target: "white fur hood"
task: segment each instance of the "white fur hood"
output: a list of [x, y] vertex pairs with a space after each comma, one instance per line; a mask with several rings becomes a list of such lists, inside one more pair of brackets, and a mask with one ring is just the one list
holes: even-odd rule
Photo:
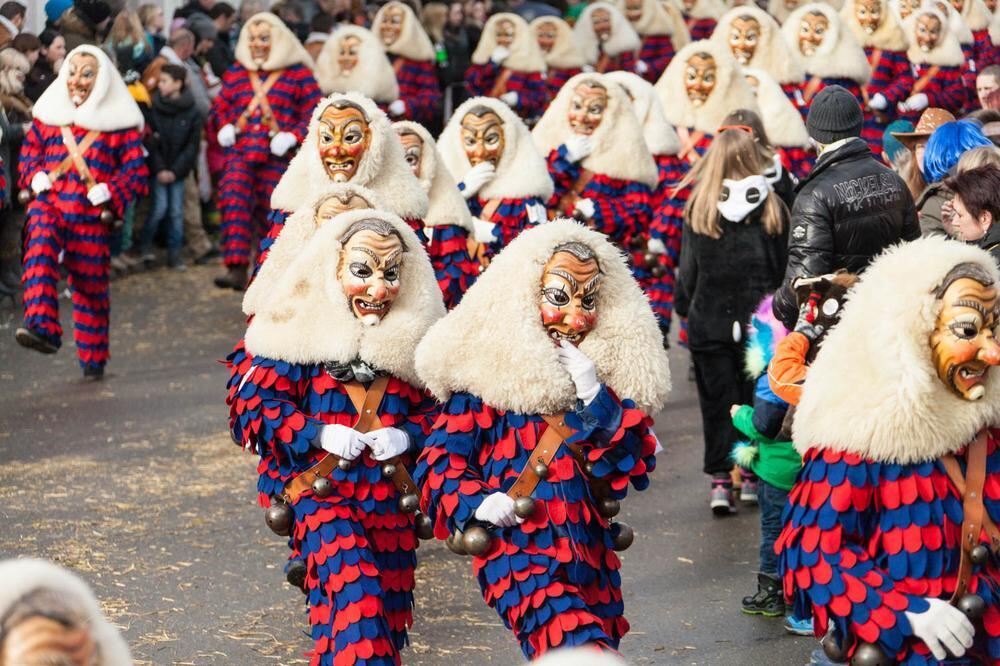
[[549, 16], [540, 16], [530, 23], [530, 27], [537, 43], [538, 30], [541, 24], [550, 23], [556, 26], [556, 39], [551, 50], [543, 55], [547, 68], [554, 69], [573, 69], [582, 68], [585, 63], [583, 55], [576, 42], [572, 28], [561, 18]]
[[405, 161], [402, 149], [387, 117], [371, 100], [357, 93], [337, 93], [321, 100], [314, 111], [305, 139], [272, 193], [271, 208], [293, 212], [316, 191], [331, 183], [319, 157], [318, 144], [318, 130], [319, 118], [327, 107], [341, 100], [354, 104], [362, 108], [370, 123], [371, 144], [362, 157], [356, 173], [351, 182], [371, 189], [380, 196], [387, 210], [404, 218], [421, 219], [426, 215], [428, 204], [427, 196]]
[[[299, 254], [262, 301], [245, 335], [246, 348], [250, 354], [293, 363], [347, 362], [359, 358], [411, 384], [421, 385], [414, 368], [414, 350], [429, 326], [444, 314], [442, 298], [430, 261], [417, 236], [403, 220], [393, 214], [369, 210], [347, 211], [325, 223], [315, 234], [303, 252]], [[342, 236], [355, 221], [377, 219], [390, 223], [403, 239], [406, 248], [400, 272], [401, 288], [389, 311], [380, 323], [374, 326], [366, 326], [354, 315], [337, 275]]]
[[783, 26], [792, 12], [804, 3], [801, 0], [797, 0], [795, 8], [791, 9], [786, 5], [786, 0], [768, 0], [766, 12], [773, 17], [779, 24]]
[[710, 41], [728, 49], [728, 41], [732, 23], [735, 19], [747, 17], [755, 19], [760, 26], [760, 36], [755, 50], [748, 67], [765, 70], [773, 78], [781, 84], [804, 82], [805, 74], [797, 50], [791, 49], [782, 34], [780, 25], [770, 15], [754, 6], [746, 5], [734, 8], [725, 14], [719, 21]]
[[[664, 35], [673, 36], [677, 29], [672, 16], [665, 11], [659, 0], [642, 0], [641, 16], [638, 21], [632, 24], [633, 29], [641, 36]], [[625, 14], [625, 0], [618, 0], [616, 5], [621, 13]]]
[[[611, 57], [615, 57], [626, 52], [637, 52], [641, 46], [641, 39], [630, 23], [616, 6], [603, 0], [599, 0], [588, 5], [579, 16], [574, 27], [575, 40], [582, 52], [587, 63], [594, 66], [600, 58], [602, 48], [604, 53]], [[600, 43], [592, 25], [592, 13], [599, 8], [608, 11], [611, 18], [611, 33], [607, 42]]]
[[508, 48], [510, 55], [503, 61], [502, 66], [513, 71], [532, 73], [545, 71], [546, 67], [543, 54], [537, 43], [533, 32], [526, 21], [516, 14], [504, 12], [493, 15], [489, 18], [483, 28], [480, 39], [471, 58], [472, 63], [479, 65], [486, 64], [497, 46], [496, 35], [496, 24], [504, 20], [513, 22], [515, 32], [513, 42]]
[[809, 371], [795, 419], [793, 436], [800, 453], [813, 446], [850, 452], [875, 461], [914, 463], [932, 460], [965, 446], [981, 428], [996, 424], [1000, 405], [1000, 368], [989, 369], [986, 396], [976, 403], [957, 398], [938, 377], [932, 360], [929, 340], [941, 305], [933, 293], [953, 266], [968, 262], [982, 266], [1000, 285], [1000, 274], [991, 256], [979, 248], [934, 236], [895, 246], [873, 261], [851, 292], [839, 322], [830, 332]]
[[546, 334], [538, 311], [542, 270], [557, 246], [569, 242], [582, 242], [595, 251], [603, 276], [597, 304], [597, 324], [579, 347], [596, 365], [598, 378], [623, 398], [633, 399], [642, 410], [652, 415], [661, 408], [670, 389], [669, 366], [656, 320], [643, 293], [631, 275], [622, 253], [603, 235], [570, 220], [559, 220], [526, 230], [507, 246], [464, 296], [460, 304], [429, 330], [416, 351], [416, 366], [422, 380], [435, 396], [444, 401], [454, 392], [470, 392], [497, 409], [528, 414], [547, 414], [571, 410], [576, 401], [573, 382], [557, 360], [556, 348]]
[[[88, 130], [108, 132], [144, 127], [143, 115], [114, 65], [101, 49], [88, 45], [81, 45], [72, 50], [65, 58], [55, 81], [50, 84], [33, 107], [33, 117], [44, 124], [58, 127], [74, 125]], [[77, 54], [90, 55], [97, 59], [98, 67], [96, 79], [90, 95], [79, 107], [75, 106], [70, 98], [67, 85], [70, 61]]]
[[435, 51], [430, 39], [410, 6], [397, 0], [393, 0], [382, 6], [376, 14], [372, 24], [371, 31], [374, 35], [379, 36], [382, 22], [386, 12], [390, 8], [402, 9], [404, 13], [402, 28], [399, 37], [391, 44], [384, 48], [389, 53], [411, 60], [423, 62], [435, 62]]
[[[262, 12], [252, 16], [241, 29], [235, 51], [235, 59], [245, 68], [252, 71], [261, 71], [270, 72], [286, 68], [299, 63], [312, 69], [314, 65], [312, 59], [299, 40], [283, 22], [275, 15], [269, 12]], [[250, 56], [249, 41], [249, 27], [261, 21], [266, 22], [271, 28], [271, 48], [268, 58], [262, 65], [258, 66]]]
[[892, 9], [888, 0], [880, 0], [882, 21], [875, 33], [869, 34], [862, 28], [856, 17], [855, 10], [855, 0], [846, 0], [840, 14], [843, 21], [851, 30], [858, 42], [864, 47], [876, 48], [885, 51], [905, 52], [908, 47], [908, 39], [901, 20], [897, 12]]
[[774, 146], [785, 148], [794, 147], [808, 148], [811, 144], [807, 130], [799, 112], [784, 93], [779, 84], [770, 77], [766, 71], [746, 67], [743, 71], [745, 75], [757, 78], [756, 98], [762, 121], [769, 139]]
[[457, 183], [440, 157], [436, 143], [428, 131], [421, 124], [411, 121], [400, 121], [392, 124], [398, 134], [406, 132], [418, 135], [423, 143], [419, 183], [428, 194], [429, 208], [424, 220], [425, 227], [455, 225], [461, 227], [470, 232], [474, 230], [471, 215], [465, 201], [457, 187]]
[[[687, 16], [694, 19], [710, 19], [719, 20], [728, 9], [727, 4], [721, 0], [697, 0], [690, 11], [683, 11]], [[683, 10], [680, 0], [673, 1]]]
[[616, 71], [605, 74], [605, 78], [609, 79], [621, 85], [631, 100], [633, 111], [640, 123], [647, 148], [653, 156], [679, 154], [681, 147], [680, 139], [675, 129], [667, 120], [658, 96], [656, 95], [652, 84], [641, 77], [630, 72]]
[[993, 18], [983, 0], [964, 0], [963, 10], [961, 14], [968, 28], [973, 31], [980, 31], [988, 28]]
[[[319, 85], [324, 94], [354, 92], [370, 98], [379, 103], [390, 103], [399, 98], [399, 88], [393, 67], [385, 53], [381, 42], [373, 33], [362, 27], [351, 25], [344, 25], [337, 28], [330, 38], [325, 43], [317, 59], [316, 76]], [[356, 37], [360, 42], [357, 66], [349, 72], [344, 72], [341, 68], [338, 59], [341, 42], [347, 37]]]
[[545, 160], [536, 147], [527, 126], [506, 104], [497, 99], [485, 97], [475, 97], [467, 100], [458, 107], [439, 138], [438, 147], [440, 158], [456, 181], [462, 181], [471, 167], [462, 144], [461, 131], [461, 121], [471, 109], [481, 106], [488, 108], [501, 118], [504, 135], [505, 147], [493, 179], [480, 189], [479, 196], [484, 199], [507, 199], [537, 197], [544, 201], [551, 197], [554, 188]]
[[924, 52], [918, 45], [915, 38], [916, 30], [916, 21], [920, 16], [929, 14], [937, 18], [943, 25], [947, 25], [947, 19], [938, 11], [930, 7], [924, 7], [913, 12], [904, 23], [904, 28], [910, 40], [910, 47], [907, 53], [910, 63], [952, 67], [962, 67], [966, 61], [959, 40], [953, 31], [944, 29], [941, 33], [941, 38], [935, 48], [928, 52]]
[[[871, 76], [871, 67], [864, 51], [851, 30], [844, 25], [840, 16], [834, 8], [824, 3], [815, 2], [801, 7], [791, 14], [783, 25], [782, 30], [787, 43], [799, 56], [808, 75], [824, 78], [846, 78], [863, 85], [867, 83]], [[820, 46], [812, 56], [803, 56], [798, 45], [798, 37], [800, 25], [804, 16], [813, 12], [819, 12], [825, 15], [829, 22], [829, 28]]]

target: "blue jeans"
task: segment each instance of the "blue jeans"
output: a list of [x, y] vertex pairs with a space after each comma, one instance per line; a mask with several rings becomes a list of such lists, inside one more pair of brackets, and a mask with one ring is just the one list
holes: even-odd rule
[[154, 238], [164, 217], [168, 218], [169, 224], [167, 231], [167, 243], [168, 253], [172, 256], [178, 256], [181, 250], [183, 239], [183, 218], [184, 184], [183, 179], [179, 179], [172, 184], [162, 184], [154, 180], [152, 194], [152, 205], [148, 220], [143, 229], [140, 251], [144, 254], [151, 251]]
[[774, 551], [774, 545], [782, 530], [782, 513], [788, 498], [788, 492], [767, 483], [762, 479], [758, 480], [758, 500], [761, 532], [759, 561], [760, 572], [773, 576], [778, 576], [777, 556]]

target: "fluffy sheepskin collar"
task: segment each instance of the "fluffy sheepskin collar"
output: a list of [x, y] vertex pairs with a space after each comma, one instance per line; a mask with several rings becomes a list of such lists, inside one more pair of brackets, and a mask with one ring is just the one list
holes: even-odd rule
[[[947, 14], [949, 27], [951, 31], [958, 39], [960, 45], [970, 45], [974, 43], [974, 37], [969, 25], [967, 24], [963, 15], [956, 11], [950, 2], [945, 2], [946, 12], [941, 12]], [[935, 3], [930, 6], [937, 8], [939, 4]]]
[[[671, 15], [666, 12], [659, 0], [642, 0], [641, 16], [637, 22], [631, 24], [634, 30], [641, 36], [664, 35], [673, 36], [677, 28]], [[625, 11], [625, 0], [618, 0], [616, 6], [623, 15]]]
[[973, 31], [980, 31], [988, 28], [993, 18], [983, 0], [965, 0], [961, 15], [969, 29]]
[[362, 157], [356, 173], [351, 182], [369, 188], [377, 193], [385, 204], [385, 209], [404, 218], [422, 219], [427, 212], [428, 202], [426, 194], [406, 163], [401, 146], [386, 115], [369, 99], [357, 93], [336, 93], [320, 101], [313, 113], [306, 137], [271, 195], [271, 208], [293, 212], [316, 191], [323, 188], [330, 183], [319, 156], [318, 145], [318, 129], [319, 119], [325, 109], [340, 99], [360, 106], [371, 123], [371, 144]]
[[[368, 210], [347, 211], [325, 223], [314, 235], [304, 250], [296, 257], [261, 301], [245, 335], [246, 348], [252, 355], [301, 364], [332, 362], [345, 363], [358, 358], [416, 386], [421, 385], [414, 367], [414, 349], [429, 327], [445, 313], [442, 298], [430, 261], [417, 236], [403, 220], [390, 213]], [[353, 222], [374, 218], [390, 223], [403, 239], [406, 249], [400, 272], [401, 289], [390, 310], [379, 324], [367, 327], [354, 315], [337, 275], [342, 236]]]
[[583, 55], [574, 38], [573, 29], [561, 18], [549, 16], [541, 16], [531, 22], [530, 27], [537, 43], [537, 38], [540, 24], [550, 23], [556, 26], [556, 39], [551, 50], [543, 55], [547, 68], [552, 69], [573, 69], [582, 68], [585, 63]]
[[931, 359], [929, 340], [941, 305], [932, 293], [955, 265], [967, 262], [978, 264], [1000, 285], [1000, 274], [990, 254], [976, 247], [934, 236], [895, 246], [874, 261], [851, 291], [837, 326], [831, 330], [809, 372], [792, 431], [799, 452], [815, 447], [851, 452], [871, 460], [907, 464], [933, 460], [964, 447], [982, 427], [996, 425], [1000, 402], [1000, 369], [989, 370], [986, 396], [976, 403], [959, 399], [941, 383]]
[[[353, 92], [361, 94], [383, 104], [392, 102], [399, 98], [399, 88], [393, 67], [386, 55], [380, 40], [370, 31], [362, 27], [350, 25], [345, 25], [338, 28], [324, 45], [317, 59], [316, 76], [319, 85], [324, 94]], [[349, 37], [356, 37], [360, 42], [357, 66], [348, 73], [342, 72], [338, 59], [340, 46], [343, 40]]]
[[947, 24], [947, 20], [942, 13], [930, 7], [924, 7], [913, 12], [904, 23], [904, 28], [908, 37], [910, 37], [910, 46], [907, 52], [908, 59], [915, 64], [925, 64], [933, 66], [960, 67], [964, 65], [965, 59], [959, 40], [953, 31], [944, 29], [941, 33], [941, 38], [935, 48], [928, 52], [924, 52], [918, 45], [915, 37], [916, 31], [916, 22], [919, 17], [925, 15], [931, 15], [937, 18], [943, 26]]
[[558, 362], [555, 345], [547, 336], [538, 312], [542, 270], [557, 246], [569, 242], [581, 242], [595, 251], [603, 276], [597, 304], [598, 324], [579, 347], [595, 363], [598, 378], [623, 398], [633, 399], [642, 410], [652, 415], [662, 407], [670, 388], [669, 366], [656, 320], [642, 291], [633, 278], [621, 252], [605, 236], [565, 218], [525, 230], [494, 259], [490, 267], [465, 294], [460, 304], [429, 330], [416, 351], [416, 369], [429, 390], [442, 401], [455, 392], [470, 392], [497, 409], [528, 414], [556, 413], [572, 409], [576, 400], [572, 380]]
[[[235, 60], [248, 70], [268, 72], [283, 69], [300, 63], [310, 68], [314, 67], [312, 59], [299, 40], [283, 22], [275, 15], [269, 12], [263, 12], [254, 15], [246, 22], [240, 32], [235, 52]], [[249, 41], [249, 27], [261, 21], [266, 22], [271, 28], [271, 49], [267, 60], [259, 67], [250, 56]]]
[[0, 616], [5, 616], [18, 601], [30, 593], [41, 590], [51, 591], [72, 600], [74, 609], [79, 609], [88, 621], [90, 634], [99, 648], [99, 656], [95, 666], [119, 666], [133, 663], [127, 644], [117, 629], [104, 617], [97, 599], [87, 584], [75, 574], [44, 560], [28, 558], [0, 561], [0, 579], [5, 583], [0, 588]]
[[697, 0], [690, 11], [686, 10], [680, 3], [680, 0], [674, 0], [681, 10], [684, 15], [693, 19], [712, 19], [717, 20], [721, 18], [728, 8], [726, 4], [723, 0]]
[[753, 57], [747, 66], [763, 70], [781, 84], [804, 82], [805, 74], [797, 50], [793, 50], [785, 40], [780, 27], [773, 17], [754, 6], [738, 6], [726, 13], [719, 21], [711, 37], [713, 43], [729, 48], [728, 40], [733, 20], [738, 18], [749, 17], [755, 19], [760, 26], [760, 36]]
[[1000, 11], [997, 11], [992, 18], [989, 27], [989, 32], [991, 43], [995, 46], [1000, 46]]
[[[812, 3], [803, 6], [793, 12], [782, 26], [782, 31], [789, 46], [799, 55], [805, 70], [809, 75], [824, 78], [846, 78], [863, 85], [867, 83], [871, 76], [871, 67], [864, 51], [852, 32], [844, 26], [840, 16], [834, 8], [824, 3]], [[829, 28], [820, 46], [812, 56], [804, 56], [798, 48], [798, 36], [800, 25], [804, 16], [814, 12], [825, 14], [829, 22]]]
[[[602, 0], [588, 4], [577, 20], [574, 27], [574, 37], [588, 64], [594, 65], [598, 62], [602, 51], [610, 57], [615, 57], [623, 53], [639, 51], [641, 45], [641, 40], [638, 34], [625, 17], [613, 4]], [[605, 9], [611, 17], [611, 34], [607, 42], [601, 43], [593, 29], [591, 15], [597, 9]]]
[[515, 31], [513, 43], [508, 48], [510, 54], [502, 63], [502, 67], [515, 71], [531, 73], [542, 72], [546, 69], [545, 60], [534, 35], [527, 22], [517, 14], [502, 12], [490, 17], [483, 28], [479, 42], [471, 58], [473, 63], [479, 65], [487, 63], [497, 45], [496, 38], [496, 24], [504, 20], [509, 21], [514, 24]]
[[762, 121], [769, 139], [774, 146], [786, 148], [791, 147], [808, 148], [811, 144], [807, 130], [799, 112], [785, 94], [780, 85], [763, 70], [746, 67], [743, 71], [746, 76], [752, 76], [757, 79], [756, 98]]
[[[664, 109], [668, 121], [675, 127], [693, 128], [698, 131], [714, 134], [727, 115], [737, 109], [758, 110], [754, 92], [743, 76], [742, 70], [732, 55], [728, 45], [720, 45], [708, 40], [701, 40], [688, 45], [679, 51], [654, 87]], [[707, 53], [713, 57], [716, 63], [716, 85], [705, 104], [699, 107], [693, 107], [687, 94], [684, 79], [687, 61], [697, 53]]]
[[435, 51], [430, 39], [410, 6], [397, 0], [393, 0], [382, 6], [376, 14], [370, 31], [377, 36], [380, 34], [381, 24], [388, 8], [403, 9], [404, 15], [401, 33], [396, 40], [385, 48], [386, 52], [411, 60], [425, 62], [435, 62]]
[[667, 120], [659, 99], [650, 83], [634, 73], [622, 71], [606, 73], [604, 77], [622, 85], [631, 101], [633, 112], [639, 121], [647, 147], [652, 155], [677, 155], [681, 148], [680, 139], [675, 129]]
[[440, 157], [436, 143], [428, 131], [421, 125], [412, 121], [400, 121], [392, 124], [397, 134], [408, 133], [419, 135], [423, 145], [421, 163], [421, 174], [419, 180], [429, 199], [429, 208], [424, 220], [424, 226], [429, 227], [453, 225], [461, 227], [470, 232], [474, 230], [471, 215], [463, 197], [458, 189], [456, 181]]
[[479, 106], [487, 107], [501, 119], [504, 134], [505, 148], [497, 167], [495, 177], [480, 190], [479, 197], [486, 199], [510, 199], [536, 197], [546, 200], [553, 194], [553, 184], [544, 158], [539, 152], [526, 125], [506, 104], [494, 98], [474, 96], [458, 107], [439, 138], [438, 147], [440, 158], [456, 181], [462, 181], [471, 167], [462, 144], [461, 135], [461, 121], [472, 108]]
[[802, 5], [802, 0], [795, 0], [794, 7], [790, 7], [786, 4], [787, 0], [768, 0], [767, 5], [766, 12], [773, 17], [782, 27], [786, 22], [791, 13]]
[[844, 23], [849, 27], [856, 39], [863, 47], [879, 49], [885, 51], [894, 51], [899, 52], [906, 51], [908, 47], [908, 40], [901, 20], [896, 11], [892, 10], [888, 0], [879, 0], [881, 8], [882, 23], [874, 33], [868, 34], [860, 24], [857, 19], [855, 11], [855, 0], [846, 0], [845, 4], [840, 13]]
[[[118, 71], [104, 52], [96, 47], [88, 45], [81, 45], [72, 50], [65, 58], [55, 81], [47, 88], [34, 105], [32, 114], [35, 119], [47, 125], [60, 127], [74, 125], [88, 130], [108, 132], [144, 127], [143, 115], [128, 90]], [[70, 61], [77, 54], [91, 55], [97, 59], [98, 65], [97, 76], [90, 95], [78, 108], [70, 98], [67, 85]]]
[[614, 178], [640, 182], [654, 188], [658, 181], [658, 169], [646, 144], [642, 129], [624, 89], [613, 81], [595, 73], [581, 73], [569, 79], [549, 106], [531, 133], [541, 153], [546, 155], [563, 144], [572, 134], [568, 120], [569, 107], [576, 87], [585, 82], [593, 82], [607, 88], [609, 103], [601, 122], [591, 137], [594, 151], [580, 163], [585, 169]]

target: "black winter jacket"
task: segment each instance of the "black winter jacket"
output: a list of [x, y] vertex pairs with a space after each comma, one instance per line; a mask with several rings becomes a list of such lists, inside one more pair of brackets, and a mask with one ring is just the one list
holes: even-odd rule
[[194, 169], [198, 154], [202, 127], [204, 119], [195, 106], [193, 96], [186, 88], [177, 99], [166, 99], [158, 92], [154, 94], [150, 120], [152, 133], [147, 143], [150, 170], [153, 176], [164, 170], [173, 172], [179, 182], [184, 179]]
[[774, 299], [774, 313], [789, 329], [793, 328], [798, 316], [795, 295], [790, 285], [798, 277], [823, 275], [842, 268], [855, 273], [861, 273], [876, 255], [897, 242], [914, 240], [921, 235], [913, 199], [903, 180], [893, 171], [875, 160], [866, 142], [855, 139], [819, 158], [813, 171], [799, 186], [793, 207], [788, 252], [788, 263], [784, 280]]
[[1000, 266], [1000, 224], [994, 222], [987, 231], [987, 233], [978, 241], [975, 244], [990, 253], [996, 263]]

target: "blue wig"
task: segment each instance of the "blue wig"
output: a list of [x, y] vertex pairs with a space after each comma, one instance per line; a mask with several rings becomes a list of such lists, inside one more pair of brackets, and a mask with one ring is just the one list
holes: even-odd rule
[[971, 149], [980, 146], [992, 146], [993, 144], [983, 133], [979, 124], [968, 120], [960, 120], [946, 123], [938, 127], [931, 136], [926, 146], [922, 171], [927, 183], [935, 183], [941, 181], [957, 164], [962, 154]]

